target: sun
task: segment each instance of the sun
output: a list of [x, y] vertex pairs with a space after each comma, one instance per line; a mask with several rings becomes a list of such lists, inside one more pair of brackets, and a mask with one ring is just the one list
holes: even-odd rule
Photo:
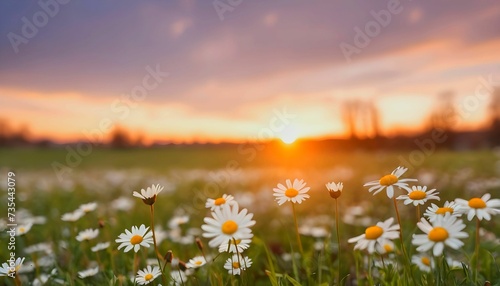
[[298, 138], [298, 135], [296, 130], [294, 129], [286, 129], [288, 130], [284, 130], [279, 136], [280, 140], [284, 142], [286, 144], [291, 144], [295, 142]]

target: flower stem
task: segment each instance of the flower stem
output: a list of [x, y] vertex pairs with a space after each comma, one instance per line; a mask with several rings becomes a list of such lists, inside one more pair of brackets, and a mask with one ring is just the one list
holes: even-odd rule
[[167, 283], [166, 277], [164, 273], [164, 268], [162, 269], [161, 261], [160, 260], [160, 256], [157, 245], [156, 240], [155, 232], [154, 227], [154, 205], [150, 205], [151, 221], [151, 226], [153, 241], [155, 251], [155, 255], [158, 261], [158, 265], [160, 269], [162, 276], [162, 280], [164, 284], [168, 284]]
[[298, 227], [297, 218], [295, 210], [295, 204], [292, 202], [291, 201], [293, 214], [294, 219], [295, 227], [297, 238], [297, 240], [299, 247], [300, 252], [303, 257], [303, 249], [300, 236]]
[[479, 241], [480, 237], [479, 236], [480, 222], [479, 218], [476, 217], [476, 230], [475, 249], [475, 282], [477, 282], [479, 267]]
[[337, 260], [338, 258], [338, 270], [337, 285], [340, 285], [341, 281], [341, 245], [339, 227], [339, 223], [338, 204], [338, 199], [335, 199], [335, 214], [336, 228], [336, 232], [338, 247]]
[[417, 205], [416, 208], [417, 222], [421, 221], [420, 220], [420, 205]]
[[[407, 273], [407, 274], [411, 275], [411, 277], [413, 281], [413, 285], [415, 285], [415, 281], [411, 269], [411, 263], [407, 254], [404, 243], [403, 234], [402, 230], [403, 230], [399, 212], [397, 205], [396, 197], [393, 197], [394, 207], [395, 207], [396, 215], [400, 229], [399, 228], [399, 233], [401, 244], [402, 251], [404, 255], [405, 261], [405, 266]], [[406, 274], [405, 277], [407, 277]]]

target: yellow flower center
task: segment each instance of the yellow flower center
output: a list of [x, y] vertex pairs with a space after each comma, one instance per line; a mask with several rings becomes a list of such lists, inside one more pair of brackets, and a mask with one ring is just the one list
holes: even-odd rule
[[24, 227], [20, 227], [19, 230], [20, 233], [24, 233], [25, 232], [25, 228]]
[[427, 266], [430, 266], [431, 263], [429, 258], [427, 257], [422, 257], [421, 260], [422, 263]]
[[416, 190], [418, 191], [413, 191], [408, 195], [410, 199], [415, 200], [421, 200], [425, 198], [426, 197], [426, 193], [423, 191]]
[[233, 268], [236, 269], [240, 268], [240, 266], [239, 262], [233, 262], [232, 265]]
[[442, 208], [438, 208], [435, 213], [437, 214], [444, 215], [448, 212], [451, 214], [453, 214], [454, 210], [453, 208], [447, 207], [440, 207]]
[[214, 203], [215, 203], [215, 205], [219, 206], [227, 202], [226, 201], [225, 199], [221, 197], [222, 198], [217, 198]]
[[384, 244], [384, 246], [383, 246], [386, 252], [392, 252], [393, 250], [392, 246], [388, 244]]
[[130, 239], [130, 243], [134, 245], [141, 243], [143, 241], [143, 237], [139, 235], [135, 235]]
[[387, 186], [394, 184], [398, 182], [398, 178], [394, 175], [393, 174], [389, 174], [382, 177], [379, 181], [380, 185]]
[[221, 228], [221, 229], [224, 234], [231, 235], [237, 231], [238, 229], [238, 224], [232, 220], [227, 220], [229, 221], [224, 222]]
[[437, 242], [441, 242], [445, 240], [449, 237], [448, 231], [445, 228], [441, 227], [435, 227], [429, 232], [428, 237], [431, 241]]
[[285, 195], [290, 198], [292, 198], [298, 195], [299, 192], [295, 189], [293, 188], [289, 188], [291, 189], [287, 189], [285, 192]]
[[479, 209], [486, 208], [486, 204], [482, 199], [478, 198], [471, 198], [468, 203], [469, 207]]
[[233, 244], [238, 245], [241, 243], [241, 239], [236, 239], [236, 241], [232, 240], [231, 239], [229, 244]]
[[199, 265], [203, 264], [202, 263], [202, 261], [198, 261], [200, 260], [197, 261], [196, 260], [194, 264]]
[[372, 227], [368, 227], [365, 231], [365, 235], [366, 239], [374, 240], [378, 238], [383, 234], [383, 230], [381, 227], [377, 226], [370, 226]]
[[153, 277], [153, 275], [149, 273], [145, 275], [144, 278], [147, 282], [148, 281], [152, 279]]

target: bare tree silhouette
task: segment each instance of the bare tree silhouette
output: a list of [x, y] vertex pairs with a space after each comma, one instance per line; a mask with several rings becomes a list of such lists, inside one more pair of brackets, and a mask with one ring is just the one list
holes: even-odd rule
[[489, 133], [489, 137], [490, 143], [494, 146], [500, 146], [500, 87], [496, 87], [492, 93], [490, 102], [489, 106], [490, 120], [491, 120]]
[[342, 114], [342, 118], [344, 123], [347, 128], [349, 133], [349, 137], [352, 139], [356, 139], [358, 138], [357, 129], [357, 124], [358, 110], [360, 106], [360, 104], [359, 100], [354, 99], [350, 99], [343, 102]]
[[131, 137], [129, 133], [126, 129], [122, 127], [117, 125], [117, 127], [116, 125], [111, 133], [110, 146], [114, 148], [125, 148], [132, 147], [132, 142]]

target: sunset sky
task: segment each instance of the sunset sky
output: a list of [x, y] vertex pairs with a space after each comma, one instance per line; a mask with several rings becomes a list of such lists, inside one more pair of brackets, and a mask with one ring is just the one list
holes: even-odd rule
[[[455, 104], [460, 108], [466, 98], [474, 95], [482, 79], [492, 75], [500, 83], [500, 6], [497, 1], [399, 1], [397, 14], [391, 13], [385, 27], [378, 24], [379, 32], [347, 60], [341, 49], [342, 42], [355, 47], [354, 39], [359, 27], [363, 32], [367, 24], [376, 20], [373, 15], [398, 1], [308, 1], [298, 0], [276, 1], [225, 0], [207, 1], [186, 0], [170, 1], [80, 1], [58, 0], [24, 1], [4, 0], [0, 5], [0, 118], [8, 120], [14, 127], [28, 125], [34, 138], [48, 137], [63, 141], [85, 138], [85, 133], [97, 130], [102, 122], [110, 122], [144, 134], [150, 140], [198, 141], [245, 140], [258, 138], [283, 109], [292, 116], [284, 129], [272, 135], [283, 138], [283, 133], [292, 133], [299, 137], [345, 136], [347, 128], [342, 122], [343, 102], [354, 99], [375, 103], [380, 113], [381, 127], [384, 134], [419, 129], [428, 117], [438, 94], [451, 90], [455, 95]], [[475, 128], [486, 121], [488, 98], [483, 98], [466, 119], [461, 117], [456, 128]], [[156, 68], [169, 75], [157, 81], [150, 73]], [[141, 90], [148, 90], [137, 100], [128, 96]], [[40, 24], [35, 33], [26, 26]], [[50, 15], [42, 11], [45, 2]]]

